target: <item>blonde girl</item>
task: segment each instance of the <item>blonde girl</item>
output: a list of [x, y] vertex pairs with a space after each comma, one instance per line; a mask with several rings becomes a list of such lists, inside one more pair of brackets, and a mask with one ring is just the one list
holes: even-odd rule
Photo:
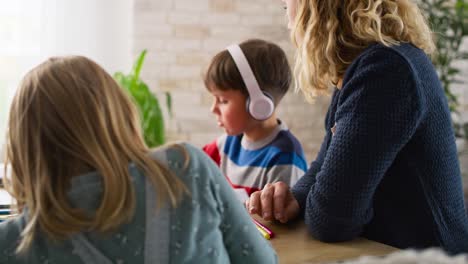
[[303, 216], [310, 232], [315, 238], [330, 242], [350, 240], [359, 236], [400, 248], [416, 248], [439, 247], [451, 253], [468, 252], [468, 222], [464, 206], [460, 171], [448, 105], [439, 80], [428, 56], [434, 51], [432, 35], [422, 14], [414, 2], [410, 0], [282, 0], [285, 6], [292, 39], [297, 48], [295, 68], [296, 83], [309, 101], [319, 94], [326, 94], [331, 90], [333, 95], [325, 121], [325, 137], [317, 157], [306, 174], [291, 190], [283, 183], [275, 183], [252, 195], [246, 205], [252, 213], [259, 214], [268, 220], [275, 219], [284, 222]]
[[0, 225], [0, 263], [169, 263], [192, 262], [196, 263], [255, 262], [265, 259], [276, 263], [276, 257], [272, 249], [257, 232], [248, 215], [237, 200], [217, 168], [202, 152], [187, 144], [163, 148], [152, 152], [148, 149], [142, 139], [138, 114], [131, 101], [110, 75], [94, 62], [84, 57], [75, 56], [49, 59], [29, 72], [23, 79], [11, 106], [8, 129], [6, 164], [11, 165], [12, 175], [5, 183], [8, 190], [16, 200], [19, 216]]

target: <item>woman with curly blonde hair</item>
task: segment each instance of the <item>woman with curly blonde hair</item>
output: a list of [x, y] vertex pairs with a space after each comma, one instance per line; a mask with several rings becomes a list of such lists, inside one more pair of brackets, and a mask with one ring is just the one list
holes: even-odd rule
[[449, 109], [439, 79], [428, 56], [434, 51], [432, 33], [416, 4], [409, 0], [282, 0], [286, 7], [292, 39], [297, 48], [295, 70], [297, 86], [308, 100], [333, 90], [332, 100], [325, 120], [326, 134], [317, 157], [306, 174], [290, 189], [283, 183], [270, 184], [261, 191], [252, 194], [246, 205], [250, 212], [258, 214], [267, 220], [275, 219], [284, 222], [303, 216], [310, 232], [315, 238], [329, 242], [350, 240], [359, 236], [400, 248], [416, 248], [439, 247], [451, 253], [468, 252], [468, 221], [464, 205], [460, 172]]

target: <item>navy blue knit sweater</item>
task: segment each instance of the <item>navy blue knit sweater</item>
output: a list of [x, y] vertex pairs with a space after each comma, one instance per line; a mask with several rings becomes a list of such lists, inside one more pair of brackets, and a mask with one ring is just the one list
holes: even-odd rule
[[[449, 110], [443, 90], [429, 58], [419, 49], [409, 44], [391, 47], [375, 44], [368, 48], [350, 65], [344, 77], [342, 89], [335, 91], [325, 121], [326, 134], [317, 157], [306, 174], [293, 188], [293, 193], [299, 203], [310, 233], [316, 238], [328, 242], [349, 240], [359, 236], [400, 248], [422, 248], [438, 246], [451, 253], [468, 252], [468, 221], [464, 204], [460, 171]], [[336, 132], [331, 132], [332, 126]]]

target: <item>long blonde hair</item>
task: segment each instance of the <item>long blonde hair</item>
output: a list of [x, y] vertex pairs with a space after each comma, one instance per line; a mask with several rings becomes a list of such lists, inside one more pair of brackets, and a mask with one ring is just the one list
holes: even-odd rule
[[[22, 234], [22, 239], [17, 249], [19, 253], [24, 252], [30, 245], [38, 229], [52, 240], [64, 239], [77, 232], [88, 230], [105, 233], [114, 230], [122, 224], [130, 221], [134, 214], [135, 204], [135, 193], [128, 169], [129, 161], [137, 165], [151, 181], [157, 191], [159, 203], [169, 200], [174, 207], [181, 198], [186, 188], [169, 170], [149, 156], [149, 150], [142, 139], [138, 112], [128, 97], [108, 73], [93, 61], [81, 56], [67, 57], [51, 58], [29, 72], [24, 78], [13, 100], [10, 113], [7, 139], [6, 164], [11, 164], [12, 172], [11, 179], [6, 178], [5, 186], [16, 200], [20, 212], [27, 208], [27, 224]], [[81, 210], [72, 207], [68, 201], [67, 196], [71, 177], [96, 169], [102, 175], [103, 191], [101, 203], [93, 216], [89, 217]]]
[[387, 46], [396, 45], [402, 42], [408, 42], [430, 54], [435, 50], [431, 32], [424, 17], [415, 3], [410, 0], [346, 0], [342, 1], [330, 0], [297, 0], [297, 10], [291, 37], [297, 49], [294, 71], [296, 76], [296, 88], [301, 89], [308, 101], [313, 101], [314, 97], [320, 94], [327, 93], [328, 88], [333, 84], [337, 84], [344, 76], [345, 71], [355, 58], [367, 47], [373, 43], [380, 43]]

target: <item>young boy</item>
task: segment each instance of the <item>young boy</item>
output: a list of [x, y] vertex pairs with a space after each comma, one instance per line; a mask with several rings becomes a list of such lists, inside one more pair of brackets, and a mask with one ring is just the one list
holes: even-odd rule
[[291, 82], [291, 71], [285, 53], [278, 45], [262, 40], [254, 39], [243, 42], [239, 45], [232, 45], [217, 54], [212, 60], [204, 77], [205, 86], [213, 96], [214, 100], [211, 110], [216, 117], [219, 126], [225, 130], [225, 134], [221, 136], [211, 143], [203, 147], [204, 151], [218, 164], [232, 186], [238, 191], [244, 189], [248, 195], [263, 188], [266, 184], [280, 181], [293, 185], [304, 173], [307, 169], [307, 165], [301, 145], [288, 129], [285, 123], [276, 117], [275, 109], [288, 90]]

